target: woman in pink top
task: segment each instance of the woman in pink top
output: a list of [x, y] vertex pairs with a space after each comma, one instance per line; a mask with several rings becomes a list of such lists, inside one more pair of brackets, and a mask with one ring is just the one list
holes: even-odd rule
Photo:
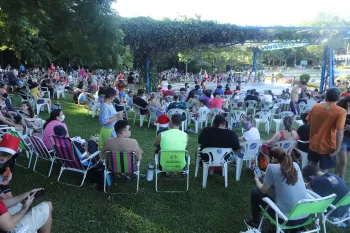
[[208, 104], [210, 108], [222, 108], [222, 104], [226, 101], [223, 99], [221, 99], [219, 93], [216, 92], [213, 94], [214, 98], [208, 101]]
[[53, 130], [56, 125], [60, 125], [64, 127], [66, 129], [67, 133], [67, 135], [65, 136], [69, 137], [68, 130], [66, 124], [64, 123], [63, 122], [65, 118], [65, 117], [61, 109], [56, 109], [51, 112], [50, 117], [45, 123], [43, 127], [44, 127], [43, 136], [43, 142], [49, 151], [50, 150], [53, 148], [52, 144], [50, 140], [50, 136], [54, 135], [54, 131]]

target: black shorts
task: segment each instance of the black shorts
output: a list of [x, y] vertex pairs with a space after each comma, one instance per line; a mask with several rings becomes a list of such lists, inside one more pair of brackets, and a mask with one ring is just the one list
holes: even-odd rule
[[331, 158], [330, 154], [320, 154], [309, 149], [308, 154], [308, 160], [314, 163], [318, 163], [319, 162], [320, 169], [324, 170], [336, 167], [336, 156], [332, 157]]

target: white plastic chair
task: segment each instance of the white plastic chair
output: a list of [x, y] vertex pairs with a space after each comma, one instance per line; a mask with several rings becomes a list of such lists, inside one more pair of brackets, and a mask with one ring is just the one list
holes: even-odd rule
[[135, 112], [134, 115], [133, 125], [135, 125], [135, 122], [138, 115], [140, 119], [140, 127], [144, 126], [143, 125], [143, 124], [145, 117], [149, 114], [143, 115], [142, 115], [140, 110], [143, 109], [141, 110], [145, 110], [148, 108], [143, 108], [135, 104], [133, 104], [133, 108]]
[[167, 103], [173, 102], [174, 100], [173, 96], [165, 96], [165, 99]]
[[306, 110], [307, 104], [303, 103], [305, 102], [301, 102], [298, 104], [299, 114], [300, 114], [304, 113]]
[[180, 109], [170, 109], [167, 113], [167, 114], [171, 120], [171, 116], [176, 114], [180, 114], [182, 116], [184, 114], [186, 114], [186, 119], [182, 121], [182, 131], [186, 132], [185, 131], [187, 130], [187, 120], [188, 116], [186, 110]]
[[[160, 124], [156, 123], [155, 122], [156, 130], [156, 135], [157, 137], [157, 133], [160, 128]], [[162, 128], [169, 128], [169, 122], [168, 124], [164, 124], [164, 127]]]
[[222, 175], [224, 176], [225, 180], [225, 188], [227, 188], [228, 184], [228, 172], [227, 161], [229, 157], [232, 152], [232, 148], [205, 148], [201, 151], [198, 151], [196, 161], [195, 173], [195, 177], [197, 177], [199, 168], [199, 164], [201, 160], [200, 155], [200, 154], [204, 154], [208, 155], [208, 161], [203, 161], [202, 159], [203, 169], [203, 177], [202, 188], [206, 188], [207, 181], [209, 169], [209, 167], [222, 167]]
[[96, 114], [97, 116], [97, 113], [100, 108], [100, 102], [99, 102], [92, 98], [91, 97], [87, 97], [88, 103], [88, 109], [87, 113], [88, 115], [91, 109], [92, 113], [92, 117], [93, 119]]
[[275, 145], [276, 145], [282, 148], [286, 154], [290, 155], [292, 151], [295, 147], [297, 143], [297, 141], [295, 140], [281, 140], [283, 141], [279, 141], [274, 144]]
[[[295, 147], [294, 149], [298, 152], [299, 152], [299, 153], [301, 156], [302, 162], [301, 160], [302, 164], [302, 168], [304, 168], [308, 163], [308, 153], [306, 152], [304, 152], [299, 149]], [[304, 144], [308, 144], [310, 142], [308, 141], [303, 141], [299, 140], [297, 141]]]
[[255, 119], [256, 124], [256, 128], [259, 129], [259, 125], [260, 123], [265, 125], [265, 133], [266, 131], [268, 135], [270, 130], [270, 125], [271, 111], [267, 110], [262, 110], [259, 114], [259, 118], [257, 119]]
[[295, 120], [295, 122], [298, 126], [299, 127], [303, 125], [303, 121], [301, 120]]
[[280, 127], [282, 123], [284, 118], [288, 116], [289, 116], [293, 117], [294, 115], [294, 113], [290, 111], [284, 111], [279, 114], [280, 118], [281, 119], [273, 119], [273, 123], [274, 121], [276, 125], [276, 134], [280, 129]]
[[252, 113], [253, 118], [255, 118], [256, 108], [258, 104], [258, 102], [254, 100], [249, 100], [245, 102], [246, 106], [246, 114], [248, 114], [249, 110], [253, 110], [253, 115]]
[[212, 124], [214, 120], [216, 115], [221, 114], [226, 112], [221, 108], [211, 108], [210, 111], [209, 116], [213, 118], [211, 120], [211, 124]]
[[45, 99], [44, 98], [44, 103], [38, 104], [36, 100], [35, 103], [37, 115], [39, 115], [42, 107], [43, 107], [45, 108], [46, 106], [49, 114], [51, 111], [49, 104], [49, 102]]
[[152, 107], [148, 106], [149, 113], [150, 113], [148, 121], [148, 129], [152, 120], [156, 121], [157, 119], [157, 109], [159, 108], [155, 107]]
[[64, 86], [59, 85], [55, 87], [54, 94], [55, 94], [57, 99], [59, 99], [61, 95], [64, 99], [65, 97], [65, 86]]
[[47, 88], [49, 87], [40, 87], [41, 91], [43, 95], [43, 96], [47, 95], [49, 99], [51, 98], [49, 89]]
[[232, 128], [233, 123], [239, 123], [241, 121], [242, 117], [246, 115], [246, 112], [242, 110], [231, 110], [229, 117], [229, 126], [228, 128], [232, 130], [233, 126]]
[[266, 102], [262, 103], [262, 110], [268, 110], [268, 112], [271, 108], [271, 106], [272, 108], [274, 104], [270, 102]]
[[241, 142], [241, 147], [245, 148], [244, 149], [244, 153], [242, 158], [239, 158], [236, 153], [234, 156], [236, 161], [236, 181], [239, 181], [240, 179], [241, 173], [242, 171], [243, 161], [246, 161], [248, 169], [250, 165], [252, 160], [254, 160], [256, 165], [257, 164], [258, 164], [257, 158], [261, 147], [263, 145], [263, 141], [261, 140], [254, 140], [252, 141], [246, 141], [242, 143]]
[[195, 131], [197, 135], [198, 132], [198, 128], [200, 124], [201, 129], [203, 125], [203, 122], [205, 122], [205, 126], [207, 126], [208, 122], [208, 115], [210, 110], [200, 109], [198, 113], [199, 114], [197, 119], [193, 117], [191, 117], [191, 120], [194, 122], [195, 126]]

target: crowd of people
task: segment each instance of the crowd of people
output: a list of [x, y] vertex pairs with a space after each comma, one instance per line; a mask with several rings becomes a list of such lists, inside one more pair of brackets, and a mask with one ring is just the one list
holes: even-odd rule
[[[147, 116], [151, 120], [151, 108], [156, 109], [154, 123], [160, 126], [153, 144], [156, 152], [170, 150], [186, 150], [188, 146], [188, 134], [196, 133], [190, 127], [191, 119], [198, 120], [202, 112], [206, 112], [213, 125], [203, 128], [198, 137], [198, 149], [202, 161], [208, 161], [207, 155], [200, 153], [205, 147], [232, 148], [233, 153], [226, 160], [234, 164], [234, 154], [243, 159], [245, 152], [241, 143], [261, 140], [260, 131], [255, 125], [255, 115], [248, 113], [239, 118], [237, 123], [232, 121], [232, 111], [245, 109], [247, 101], [255, 101], [257, 105], [257, 114], [267, 110], [272, 114], [290, 110], [294, 116], [287, 116], [282, 119], [283, 129], [278, 131], [269, 139], [265, 141], [261, 149], [264, 158], [269, 161], [261, 177], [254, 173], [256, 187], [250, 192], [252, 217], [244, 220], [249, 227], [257, 228], [260, 221], [260, 207], [267, 204], [261, 200], [267, 196], [270, 189], [274, 190], [274, 202], [286, 216], [300, 200], [308, 198], [306, 189], [311, 189], [323, 197], [336, 192], [338, 201], [349, 192], [344, 181], [346, 172], [347, 159], [350, 148], [350, 111], [350, 97], [343, 97], [339, 88], [330, 88], [324, 93], [320, 93], [316, 90], [311, 91], [306, 88], [306, 83], [301, 82], [279, 95], [274, 95], [270, 89], [258, 94], [255, 90], [241, 91], [240, 78], [229, 74], [226, 80], [238, 84], [232, 92], [230, 83], [224, 87], [220, 84], [212, 91], [206, 82], [216, 80], [224, 81], [225, 76], [216, 76], [211, 78], [204, 72], [204, 77], [193, 78], [195, 84], [192, 89], [187, 83], [179, 91], [173, 90], [168, 73], [162, 73], [158, 91], [146, 95], [145, 89], [135, 89], [136, 79], [133, 71], [126, 75], [102, 70], [95, 70], [88, 72], [84, 69], [73, 70], [70, 66], [67, 73], [51, 65], [48, 71], [32, 70], [9, 71], [3, 74], [3, 81], [0, 85], [1, 107], [0, 122], [13, 127], [22, 134], [38, 133], [47, 149], [55, 149], [49, 137], [53, 135], [61, 137], [73, 137], [69, 133], [69, 127], [64, 123], [66, 118], [59, 104], [55, 104], [53, 98], [58, 87], [62, 87], [73, 94], [73, 101], [80, 105], [96, 104], [99, 109], [98, 119], [101, 129], [97, 139], [89, 139], [87, 143], [73, 142], [82, 161], [98, 150], [104, 153], [108, 151], [135, 151], [137, 161], [142, 161], [143, 151], [137, 140], [132, 139], [132, 130], [125, 113], [132, 108], [138, 108], [141, 115]], [[52, 203], [44, 202], [28, 211], [36, 193], [43, 189], [36, 189], [13, 198], [8, 185], [1, 185], [0, 218], [0, 230], [16, 232], [26, 224], [39, 232], [50, 232], [52, 217]], [[18, 149], [19, 140], [13, 140], [9, 134], [4, 134], [0, 147], [0, 167], [10, 163], [14, 164], [17, 149], [8, 150], [8, 140], [16, 141]], [[309, 143], [297, 143], [298, 150], [308, 153], [309, 165], [302, 168], [293, 148], [286, 152], [275, 144], [285, 140], [303, 141]], [[34, 105], [47, 103], [51, 109], [49, 119], [43, 120], [34, 114]], [[9, 94], [9, 86], [23, 98], [20, 109], [13, 108]], [[307, 217], [288, 221], [288, 225], [295, 226], [307, 222]], [[10, 182], [12, 176], [11, 169], [2, 171], [2, 180], [6, 177]], [[341, 217], [349, 209], [343, 208], [332, 214], [333, 217]], [[293, 128], [297, 116], [304, 122], [297, 130]], [[232, 128], [242, 128], [243, 132], [240, 138]], [[173, 109], [183, 110], [182, 114], [168, 114]], [[220, 169], [211, 168], [209, 174], [221, 173]], [[28, 216], [37, 216], [33, 225]], [[175, 173], [166, 173], [170, 178], [178, 175]], [[328, 172], [330, 168], [335, 168], [334, 174]], [[218, 113], [213, 113], [212, 109], [219, 109]], [[132, 178], [136, 174], [127, 174]]]

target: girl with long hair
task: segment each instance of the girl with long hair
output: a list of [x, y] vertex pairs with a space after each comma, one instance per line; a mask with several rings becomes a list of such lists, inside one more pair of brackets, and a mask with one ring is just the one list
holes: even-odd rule
[[23, 101], [20, 108], [19, 113], [27, 118], [34, 118], [35, 116], [35, 115], [32, 105], [27, 101]]
[[163, 114], [164, 114], [166, 109], [165, 110], [165, 106], [162, 106], [162, 105], [159, 100], [156, 93], [151, 93], [150, 96], [149, 103], [149, 107], [153, 107], [157, 108], [156, 114], [157, 116], [158, 117]]
[[337, 157], [337, 161], [335, 173], [337, 175], [341, 178], [344, 179], [345, 177], [348, 157], [350, 156], [350, 96], [348, 96], [340, 99], [337, 103], [338, 106], [341, 107], [346, 110], [347, 114], [346, 116], [346, 120], [344, 128], [344, 135], [340, 151]]
[[[262, 148], [263, 152], [263, 153], [267, 154], [267, 149], [271, 146], [275, 144], [276, 142], [286, 140], [299, 140], [299, 136], [297, 132], [293, 129], [292, 130], [293, 121], [293, 117], [289, 116], [285, 116], [283, 120], [284, 129], [279, 131], [266, 141]], [[287, 153], [290, 154], [291, 150]], [[267, 148], [266, 146], [267, 144]]]
[[190, 108], [194, 108], [193, 107], [197, 108], [199, 107], [199, 103], [195, 98], [195, 90], [191, 90], [193, 91], [190, 91], [185, 101], [187, 103], [190, 105]]
[[[266, 169], [266, 173], [262, 172], [262, 177], [259, 177], [254, 171], [255, 181], [257, 188], [253, 189], [250, 196], [251, 202], [252, 218], [247, 218], [244, 220], [247, 225], [257, 228], [260, 222], [261, 205], [264, 209], [267, 205], [262, 199], [269, 196], [266, 195], [270, 188], [274, 186], [275, 194], [275, 198], [274, 202], [281, 211], [281, 212], [287, 216], [293, 208], [300, 200], [308, 198], [300, 167], [292, 160], [291, 156], [287, 155], [281, 147], [271, 147], [268, 154], [270, 159], [270, 163]], [[308, 216], [298, 219], [293, 219], [288, 221], [287, 226], [295, 226], [303, 223], [308, 220]], [[267, 212], [268, 212], [270, 216], [275, 216], [275, 212], [272, 208], [268, 208]], [[263, 182], [260, 180], [263, 179]]]

